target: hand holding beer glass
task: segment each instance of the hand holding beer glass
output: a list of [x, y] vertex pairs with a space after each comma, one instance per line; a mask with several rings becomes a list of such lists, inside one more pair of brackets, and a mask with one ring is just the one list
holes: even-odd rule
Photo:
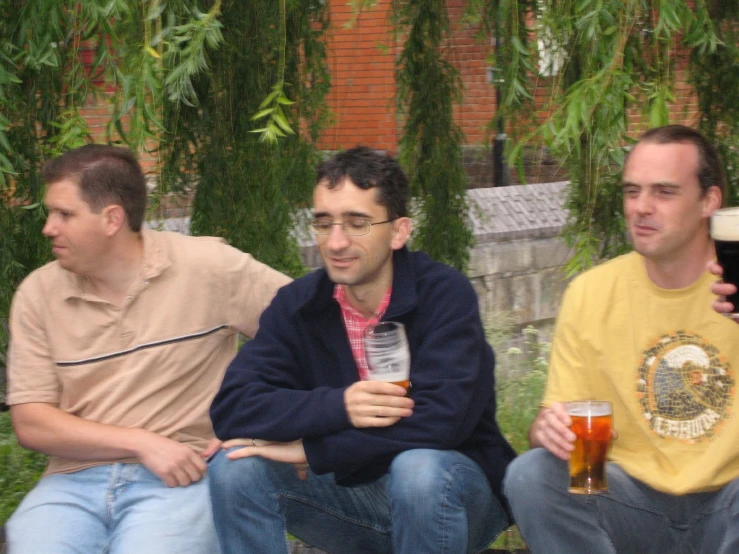
[[410, 353], [404, 325], [398, 322], [384, 321], [369, 326], [365, 329], [364, 338], [365, 355], [368, 365], [370, 379], [379, 381], [390, 382], [401, 386], [408, 390], [410, 383], [409, 379], [410, 367]]
[[578, 401], [565, 403], [568, 414], [572, 420], [571, 429], [576, 436], [569, 464], [570, 481], [569, 492], [579, 494], [593, 494], [608, 491], [606, 472], [606, 458], [612, 435], [612, 408], [610, 402], [602, 401]]
[[[723, 282], [735, 285], [739, 291], [739, 208], [728, 208], [715, 211], [711, 217], [711, 236], [715, 243], [717, 258], [723, 269]], [[726, 296], [726, 301], [733, 304], [733, 312], [724, 314], [734, 319], [739, 319], [739, 292]]]

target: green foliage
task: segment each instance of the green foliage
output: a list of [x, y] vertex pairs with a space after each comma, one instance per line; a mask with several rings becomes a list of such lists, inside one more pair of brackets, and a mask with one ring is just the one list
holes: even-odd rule
[[[316, 155], [312, 146], [327, 118], [324, 98], [329, 85], [322, 35], [328, 23], [324, 3], [319, 0], [287, 0], [275, 1], [195, 0], [0, 0], [0, 364], [7, 349], [7, 320], [11, 296], [20, 280], [51, 257], [41, 230], [44, 215], [38, 207], [44, 196], [39, 174], [43, 161], [92, 140], [80, 110], [89, 100], [111, 88], [113, 108], [108, 127], [108, 141], [126, 143], [136, 151], [156, 151], [165, 166], [157, 195], [200, 183], [193, 222], [195, 232], [223, 235], [234, 245], [296, 276], [302, 272], [296, 243], [290, 233], [291, 209], [309, 199]], [[259, 145], [250, 116], [273, 87], [276, 92], [270, 121], [281, 132], [302, 129], [279, 146]], [[294, 83], [289, 91], [297, 103], [286, 99], [286, 82]]]
[[[517, 452], [522, 453], [529, 449], [528, 431], [538, 412], [546, 383], [550, 344], [538, 340], [538, 332], [533, 326], [528, 326], [521, 330], [521, 336], [517, 337], [514, 328], [514, 318], [508, 313], [490, 315], [484, 320], [486, 338], [493, 347], [496, 354], [496, 389], [497, 409], [496, 418], [503, 434]], [[515, 525], [502, 534], [491, 547], [510, 551], [525, 548], [525, 544]], [[508, 346], [513, 342], [520, 342], [520, 347]]]
[[[260, 260], [294, 276], [303, 274], [296, 242], [291, 232], [295, 207], [308, 204], [313, 189], [317, 156], [313, 143], [326, 120], [325, 98], [330, 81], [325, 65], [325, 48], [321, 38], [327, 25], [325, 5], [318, 0], [275, 2], [271, 0], [254, 0], [249, 2], [232, 1], [223, 3], [223, 44], [210, 55], [208, 75], [192, 83], [199, 105], [169, 104], [165, 107], [165, 125], [176, 131], [167, 145], [163, 178], [168, 188], [190, 183], [193, 174], [199, 177], [193, 211], [191, 228], [193, 233], [223, 236], [233, 245], [252, 254]], [[290, 94], [300, 101], [289, 101], [284, 90], [291, 82]], [[254, 119], [267, 121], [262, 129], [255, 129]], [[301, 133], [294, 134], [292, 129], [302, 129]]]
[[461, 100], [461, 85], [458, 73], [444, 55], [445, 40], [449, 34], [449, 21], [445, 0], [393, 0], [394, 12], [399, 34], [406, 37], [403, 50], [397, 62], [398, 106], [405, 120], [403, 134], [400, 140], [401, 161], [410, 174], [412, 195], [418, 200], [417, 228], [414, 233], [413, 247], [423, 250], [436, 259], [462, 270], [466, 267], [473, 238], [468, 217], [468, 207], [466, 199], [467, 179], [463, 168], [461, 147], [463, 140], [462, 130], [453, 121], [453, 105]]
[[[737, 65], [739, 58], [739, 3], [719, 0], [705, 0], [704, 5], [703, 19], [689, 38], [696, 44], [690, 55], [690, 71], [691, 81], [697, 90], [700, 113], [700, 128], [718, 147], [726, 167], [728, 183], [728, 205], [739, 205], [739, 132], [739, 104], [736, 100], [739, 96], [739, 71]], [[706, 36], [699, 32], [702, 26], [712, 25], [715, 35]]]
[[[620, 185], [625, 149], [632, 141], [629, 113], [640, 113], [649, 127], [667, 124], [675, 114], [671, 107], [675, 97], [675, 79], [681, 48], [691, 53], [690, 78], [696, 87], [701, 109], [701, 128], [721, 145], [725, 157], [736, 168], [736, 138], [739, 127], [735, 98], [739, 90], [739, 74], [736, 70], [738, 4], [712, 0], [666, 2], [659, 0], [499, 0], [482, 6], [487, 22], [498, 16], [502, 21], [501, 67], [505, 70], [502, 108], [511, 126], [514, 144], [509, 153], [513, 164], [521, 162], [523, 149], [527, 144], [544, 142], [567, 168], [571, 182], [568, 204], [571, 216], [566, 235], [578, 251], [570, 265], [571, 272], [583, 269], [599, 258], [613, 256], [628, 248], [625, 241]], [[562, 65], [552, 77], [543, 75], [533, 64], [541, 59], [537, 39], [547, 46], [551, 60]], [[533, 85], [546, 86], [548, 101], [540, 107], [543, 120], [534, 122]], [[535, 29], [526, 23], [535, 20]]]
[[9, 413], [0, 413], [0, 527], [5, 523], [27, 492], [31, 489], [43, 472], [46, 464], [46, 456], [22, 448], [18, 444], [12, 430]]

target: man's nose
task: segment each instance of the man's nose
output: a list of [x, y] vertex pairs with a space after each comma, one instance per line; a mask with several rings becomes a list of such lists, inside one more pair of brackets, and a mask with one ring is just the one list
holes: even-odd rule
[[635, 200], [636, 208], [638, 213], [645, 214], [651, 213], [654, 205], [653, 200], [651, 196], [648, 192], [641, 192]]
[[57, 232], [56, 226], [53, 221], [51, 215], [48, 215], [45, 222], [42, 231], [43, 236], [51, 237], [55, 236]]
[[327, 239], [327, 246], [333, 250], [340, 250], [347, 247], [351, 242], [342, 225], [337, 224], [332, 226], [331, 231]]

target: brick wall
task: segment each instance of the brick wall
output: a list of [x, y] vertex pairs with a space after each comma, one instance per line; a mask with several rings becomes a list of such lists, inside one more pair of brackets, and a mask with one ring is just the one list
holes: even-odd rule
[[332, 87], [327, 99], [334, 115], [335, 124], [328, 128], [319, 143], [319, 149], [336, 150], [363, 144], [374, 148], [393, 152], [397, 151], [398, 123], [395, 116], [394, 98], [396, 91], [394, 75], [396, 57], [398, 49], [390, 22], [390, 0], [378, 0], [372, 8], [354, 17], [351, 6], [346, 0], [330, 0], [329, 5], [331, 25], [327, 35], [328, 63], [332, 78]]
[[[332, 27], [327, 32], [328, 63], [332, 78], [332, 87], [327, 99], [335, 120], [318, 143], [319, 149], [336, 150], [362, 144], [396, 154], [402, 123], [396, 115], [395, 98], [395, 63], [402, 47], [402, 38], [394, 35], [390, 20], [392, 0], [377, 0], [367, 9], [355, 15], [348, 0], [328, 0]], [[447, 0], [452, 28], [447, 50], [448, 57], [459, 71], [464, 88], [464, 102], [455, 109], [455, 118], [467, 137], [464, 158], [472, 187], [493, 186], [492, 148], [488, 143], [488, 126], [496, 111], [495, 88], [487, 79], [488, 57], [493, 48], [491, 44], [482, 44], [476, 36], [478, 29], [465, 22], [462, 16], [468, 0]], [[697, 105], [690, 86], [685, 80], [687, 57], [683, 56], [676, 61], [675, 72], [677, 84], [676, 99], [672, 113], [673, 121], [694, 124], [697, 117]], [[548, 154], [546, 149], [531, 149], [525, 157], [527, 181], [532, 183], [562, 180], [566, 178], [561, 167]], [[107, 90], [82, 111], [89, 121], [91, 131], [96, 140], [106, 141], [106, 126], [111, 110], [110, 104], [111, 90]], [[549, 100], [546, 79], [542, 78], [533, 94], [541, 108], [540, 118]], [[635, 136], [645, 127], [638, 105], [628, 116]], [[141, 153], [141, 160], [147, 172], [156, 175], [158, 159], [152, 153]], [[519, 182], [516, 173], [511, 171], [511, 183]], [[517, 122], [507, 121], [510, 129]]]
[[[403, 43], [393, 36], [389, 21], [391, 0], [376, 0], [371, 7], [360, 14], [353, 28], [343, 27], [351, 16], [351, 8], [346, 0], [329, 0], [332, 28], [328, 44], [329, 63], [333, 78], [333, 89], [328, 99], [336, 120], [319, 144], [322, 149], [333, 150], [350, 147], [360, 143], [392, 152], [396, 152], [399, 127], [395, 120], [394, 87], [394, 63]], [[464, 102], [455, 109], [455, 116], [466, 137], [465, 161], [473, 187], [492, 186], [492, 157], [487, 128], [496, 111], [495, 88], [487, 79], [488, 57], [493, 48], [492, 44], [482, 44], [476, 36], [478, 29], [465, 22], [462, 16], [468, 0], [447, 0], [452, 29], [447, 51], [450, 60], [459, 71], [464, 88]], [[671, 115], [673, 122], [695, 124], [697, 115], [697, 105], [690, 85], [685, 81], [687, 57], [682, 55], [675, 63], [676, 99]], [[560, 166], [549, 157], [546, 149], [537, 149], [526, 155], [527, 182], [557, 181], [565, 177]], [[538, 113], [541, 119], [547, 114], [543, 109], [551, 99], [546, 78], [541, 78], [533, 94], [542, 110]], [[645, 128], [638, 105], [631, 110], [629, 118], [635, 136]], [[511, 182], [517, 182], [517, 177], [513, 172]], [[517, 124], [508, 120], [508, 126]]]

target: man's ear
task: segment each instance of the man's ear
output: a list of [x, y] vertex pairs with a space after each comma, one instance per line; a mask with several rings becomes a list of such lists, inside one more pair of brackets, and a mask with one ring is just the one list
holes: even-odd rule
[[723, 199], [721, 189], [717, 186], [712, 186], [705, 190], [703, 201], [703, 217], [710, 217], [714, 211], [722, 207], [722, 201]]
[[107, 206], [103, 209], [104, 222], [105, 226], [105, 232], [107, 236], [113, 236], [119, 232], [127, 223], [127, 217], [124, 209], [119, 205], [112, 204]]
[[393, 235], [391, 243], [391, 248], [394, 250], [399, 250], [404, 246], [410, 237], [412, 230], [412, 223], [409, 217], [401, 217], [393, 221]]

